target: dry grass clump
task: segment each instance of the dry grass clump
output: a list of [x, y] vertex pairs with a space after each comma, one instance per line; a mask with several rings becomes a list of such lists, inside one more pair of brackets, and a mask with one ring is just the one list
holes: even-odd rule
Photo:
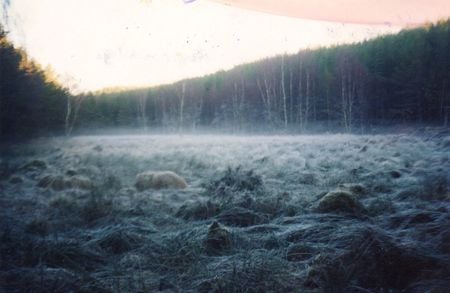
[[102, 231], [102, 235], [96, 242], [101, 248], [104, 251], [111, 254], [121, 254], [135, 249], [142, 246], [144, 242], [145, 238], [137, 233], [130, 231], [129, 227], [118, 227], [120, 228], [104, 229], [108, 231]]
[[0, 160], [0, 181], [7, 179], [15, 172], [14, 167], [8, 161], [4, 161]]
[[283, 216], [293, 216], [296, 214], [304, 213], [306, 207], [310, 203], [304, 199], [305, 198], [298, 195], [292, 195], [287, 192], [279, 192], [275, 194], [266, 194], [265, 196], [256, 198], [254, 204], [252, 205], [252, 209], [260, 214], [264, 215], [270, 219], [274, 219]]
[[0, 281], [1, 287], [4, 291], [2, 292], [75, 292], [80, 291], [80, 287], [81, 279], [75, 274], [63, 268], [51, 268], [43, 265], [36, 268], [20, 268], [4, 272], [0, 272]]
[[79, 175], [75, 175], [68, 177], [61, 175], [47, 175], [42, 177], [36, 186], [43, 188], [51, 188], [56, 191], [61, 191], [66, 189], [70, 189], [93, 190], [95, 187], [91, 180], [84, 176]]
[[210, 263], [206, 269], [209, 270], [209, 274], [196, 282], [195, 290], [199, 292], [293, 292], [299, 288], [299, 280], [296, 274], [296, 269], [289, 264], [286, 260], [270, 251], [262, 250], [255, 250], [238, 254], [231, 257], [225, 257], [217, 259], [217, 261]]
[[243, 227], [252, 226], [260, 224], [267, 223], [268, 219], [263, 215], [247, 209], [239, 207], [234, 207], [225, 210], [216, 217], [220, 222], [232, 226], [238, 226]]
[[37, 159], [34, 159], [25, 164], [20, 167], [19, 166], [19, 170], [30, 171], [40, 170], [44, 170], [47, 169], [47, 164], [45, 161]]
[[372, 291], [402, 290], [414, 283], [427, 278], [445, 278], [450, 271], [450, 265], [443, 260], [412, 247], [397, 244], [392, 238], [378, 230], [370, 229], [362, 229], [353, 236], [353, 242], [342, 251], [337, 253], [322, 254], [316, 257], [312, 263], [305, 283], [306, 287], [338, 291], [351, 291], [357, 288], [365, 288]]
[[206, 239], [205, 238], [204, 243], [207, 253], [211, 255], [219, 255], [229, 250], [232, 245], [231, 234], [229, 230], [221, 225], [217, 222], [213, 222], [209, 227]]
[[368, 215], [371, 216], [377, 216], [385, 214], [392, 214], [396, 212], [396, 209], [394, 205], [393, 201], [387, 198], [384, 198], [380, 196], [371, 200], [367, 206]]
[[262, 177], [258, 175], [252, 170], [243, 170], [242, 166], [237, 166], [239, 167], [233, 168], [229, 167], [221, 177], [217, 179], [213, 180], [206, 186], [208, 192], [215, 196], [220, 197], [227, 197], [234, 193], [241, 192], [250, 192], [255, 193], [263, 191], [263, 184]]
[[365, 207], [352, 194], [345, 191], [337, 190], [328, 193], [320, 199], [317, 205], [316, 210], [317, 212], [326, 213], [342, 213], [360, 216], [366, 213]]
[[42, 251], [39, 256], [39, 260], [50, 267], [60, 267], [72, 270], [78, 272], [82, 272], [93, 271], [106, 262], [105, 255], [91, 247], [84, 242], [80, 241], [75, 240], [64, 240], [48, 241], [43, 244]]
[[184, 230], [158, 235], [145, 243], [143, 247], [143, 251], [152, 261], [148, 266], [160, 273], [174, 274], [186, 272], [194, 268], [203, 258], [207, 254], [204, 245], [204, 239], [206, 239], [207, 229], [206, 227], [191, 227]]
[[50, 228], [50, 224], [48, 220], [42, 217], [38, 217], [40, 218], [35, 218], [30, 221], [26, 226], [25, 228], [25, 232], [41, 236], [45, 236], [49, 234]]
[[20, 184], [24, 182], [24, 179], [20, 176], [14, 175], [9, 178], [9, 183], [14, 184]]
[[193, 202], [187, 202], [180, 207], [176, 213], [176, 216], [182, 218], [186, 220], [204, 220], [216, 216], [219, 211], [219, 205], [210, 200], [204, 201], [197, 200]]
[[84, 202], [80, 207], [80, 215], [82, 219], [86, 224], [90, 224], [101, 219], [106, 217], [113, 216], [114, 210], [114, 204], [113, 199], [109, 197], [104, 195], [92, 194], [87, 201]]
[[65, 194], [61, 195], [57, 195], [49, 200], [49, 214], [52, 220], [58, 222], [57, 225], [62, 225], [66, 224], [71, 225], [77, 224], [86, 225], [91, 225], [101, 219], [109, 216], [113, 216], [114, 206], [112, 198], [110, 196], [101, 194], [97, 191], [93, 191], [86, 195], [79, 195], [75, 193], [70, 195]]
[[422, 180], [423, 191], [420, 198], [426, 200], [450, 200], [450, 175], [443, 172], [437, 172], [433, 174], [427, 174]]
[[317, 250], [312, 246], [304, 243], [296, 243], [289, 246], [286, 253], [286, 259], [289, 261], [301, 261], [306, 260], [310, 258], [315, 254]]
[[398, 200], [412, 200], [435, 201], [450, 201], [450, 176], [442, 172], [429, 172], [427, 173], [420, 173], [417, 179], [417, 183], [403, 190], [398, 192], [396, 196]]

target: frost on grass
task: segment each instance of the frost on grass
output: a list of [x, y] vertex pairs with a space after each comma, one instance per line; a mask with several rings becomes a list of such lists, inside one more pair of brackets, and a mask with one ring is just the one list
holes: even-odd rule
[[[417, 135], [385, 135], [363, 136], [346, 135], [312, 136], [92, 136], [35, 141], [31, 144], [6, 146], [0, 158], [0, 291], [13, 292], [57, 291], [62, 292], [149, 292], [161, 291], [216, 292], [335, 292], [443, 292], [450, 287], [450, 193], [450, 167], [448, 136], [421, 133]], [[136, 178], [149, 170], [181, 174], [189, 186], [183, 189], [136, 188]]]

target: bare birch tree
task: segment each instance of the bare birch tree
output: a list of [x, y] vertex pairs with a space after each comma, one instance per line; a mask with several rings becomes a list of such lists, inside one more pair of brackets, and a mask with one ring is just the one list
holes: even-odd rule
[[139, 117], [138, 119], [140, 123], [140, 126], [143, 127], [144, 130], [147, 130], [148, 125], [147, 110], [148, 91], [143, 91], [145, 92], [140, 93], [138, 97], [137, 104], [137, 110]]
[[283, 53], [281, 61], [281, 88], [283, 103], [283, 112], [284, 128], [287, 129], [288, 122], [287, 115], [287, 101], [285, 85], [285, 56]]
[[183, 81], [181, 87], [181, 93], [179, 96], [180, 100], [179, 107], [179, 122], [178, 129], [180, 133], [183, 129], [184, 117], [185, 96], [186, 86], [186, 81]]
[[244, 125], [244, 113], [245, 91], [245, 83], [243, 78], [241, 76], [240, 85], [239, 85], [237, 81], [234, 81], [233, 85], [232, 102], [233, 124], [235, 128], [236, 131], [240, 131], [243, 129]]
[[72, 134], [74, 126], [78, 117], [78, 114], [83, 100], [83, 96], [81, 95], [72, 96], [68, 95], [67, 98], [66, 106], [65, 125], [65, 132], [66, 136], [70, 136]]
[[356, 96], [357, 84], [358, 79], [355, 78], [354, 68], [352, 68], [356, 66], [351, 64], [348, 54], [341, 57], [340, 71], [341, 85], [341, 102], [342, 120], [344, 128], [347, 132], [351, 132], [352, 130], [354, 116], [355, 96]]
[[258, 78], [257, 81], [257, 85], [260, 92], [260, 94], [267, 117], [269, 124], [273, 125], [272, 108], [272, 88], [271, 84], [268, 80], [267, 76], [265, 72], [263, 72], [263, 79], [262, 83]]
[[[72, 95], [68, 94], [66, 99], [66, 103], [65, 128], [65, 132], [66, 136], [70, 136], [72, 134], [74, 126], [76, 122], [78, 115], [84, 96], [80, 94], [76, 95]], [[74, 92], [80, 92], [78, 87], [77, 82], [74, 77], [68, 75], [63, 78], [68, 85], [69, 91]]]
[[[310, 82], [310, 73], [308, 67], [304, 68], [303, 59], [300, 59], [299, 68], [299, 79], [298, 110], [298, 119], [299, 127], [301, 131], [305, 131], [308, 125], [309, 120], [310, 102], [309, 103], [311, 87]], [[303, 96], [303, 74], [304, 70], [306, 73], [306, 92]]]

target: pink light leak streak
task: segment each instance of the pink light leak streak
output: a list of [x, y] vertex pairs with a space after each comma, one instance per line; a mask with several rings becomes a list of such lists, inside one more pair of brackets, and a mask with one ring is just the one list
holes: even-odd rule
[[446, 19], [450, 17], [450, 0], [210, 0], [212, 1], [231, 6], [284, 16], [326, 21], [363, 24], [415, 26], [428, 22], [432, 22], [441, 19]]

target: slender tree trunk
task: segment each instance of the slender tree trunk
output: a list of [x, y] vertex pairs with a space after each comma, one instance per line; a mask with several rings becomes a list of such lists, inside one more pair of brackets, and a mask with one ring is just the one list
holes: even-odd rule
[[283, 108], [284, 128], [287, 129], [287, 125], [288, 121], [287, 116], [287, 101], [285, 86], [285, 81], [284, 62], [284, 55], [282, 56], [281, 69], [281, 85], [283, 101]]
[[246, 97], [245, 84], [244, 78], [241, 77], [241, 87], [239, 105], [239, 126], [241, 131], [244, 127], [245, 118], [244, 115], [245, 101]]
[[147, 130], [147, 96], [148, 94], [149, 93], [145, 92], [138, 98], [138, 112], [140, 117], [141, 125], [144, 129], [145, 130]]
[[162, 105], [162, 127], [163, 129], [167, 129], [169, 126], [169, 116], [167, 112], [166, 101], [166, 99], [161, 95], [160, 97]]
[[355, 89], [355, 82], [352, 76], [352, 72], [350, 71], [349, 64], [345, 62], [342, 69], [341, 80], [341, 89], [342, 109], [343, 121], [344, 127], [347, 132], [351, 132], [352, 128], [353, 110], [354, 99]]
[[310, 101], [312, 105], [312, 109], [313, 113], [312, 112], [312, 117], [314, 124], [317, 120], [317, 102], [315, 98], [314, 97], [316, 90], [315, 85], [316, 87], [315, 79], [311, 79], [311, 101]]
[[233, 125], [234, 131], [240, 130], [239, 129], [239, 122], [238, 122], [240, 118], [239, 117], [239, 99], [238, 86], [236, 80], [233, 85], [232, 103], [233, 119]]
[[76, 122], [79, 110], [81, 106], [82, 98], [81, 96], [73, 97], [73, 102], [71, 97], [69, 95], [67, 98], [66, 110], [65, 125], [65, 132], [66, 136], [70, 136], [72, 133], [74, 126]]
[[289, 96], [290, 100], [289, 113], [289, 122], [292, 124], [294, 120], [293, 109], [294, 108], [293, 101], [293, 73], [292, 66], [290, 66], [289, 69], [290, 76], [289, 77]]
[[342, 103], [341, 108], [342, 106], [343, 124], [345, 129], [347, 130], [348, 125], [347, 124], [347, 105], [346, 101], [347, 97], [346, 90], [346, 79], [345, 68], [342, 68], [341, 79], [341, 95]]
[[[264, 92], [263, 88], [259, 79], [257, 79], [257, 86], [259, 90], [261, 99], [263, 104], [263, 107], [266, 112], [268, 112], [268, 109], [267, 100], [265, 96], [265, 92]], [[269, 121], [269, 116], [268, 119]]]
[[[257, 80], [258, 87], [260, 91], [263, 102], [267, 112], [267, 115], [269, 124], [272, 124], [273, 120], [272, 117], [271, 92], [272, 90], [270, 85], [268, 81], [267, 80], [265, 73], [263, 79], [263, 84], [262, 86], [259, 80]], [[264, 85], [264, 90], [263, 88]]]
[[179, 119], [179, 131], [180, 133], [183, 129], [184, 117], [184, 112], [185, 94], [186, 82], [183, 82], [182, 85], [180, 99]]
[[444, 107], [445, 112], [443, 124], [444, 127], [448, 127], [448, 121], [450, 114], [450, 107], [446, 107], [445, 109]]
[[448, 101], [450, 97], [450, 95], [446, 89], [446, 85], [444, 80], [442, 83], [442, 88], [440, 96], [439, 111], [441, 117], [440, 118], [441, 121], [443, 121], [443, 126], [446, 127], [447, 127], [448, 123], [448, 118], [449, 112], [448, 114], [449, 109], [447, 100]]
[[348, 129], [349, 132], [352, 132], [354, 116], [353, 113], [353, 109], [355, 101], [356, 91], [356, 82], [351, 73], [349, 76], [349, 86], [351, 89], [349, 92], [348, 101], [348, 105], [349, 109], [348, 114], [349, 112], [348, 119], [349, 117], [348, 126], [349, 126]]
[[197, 127], [197, 125], [200, 121], [201, 119], [201, 115], [203, 111], [203, 109], [204, 99], [202, 95], [201, 95], [199, 99], [200, 99], [198, 106], [197, 105], [196, 110], [193, 121], [193, 131], [195, 131]]
[[326, 107], [327, 123], [327, 130], [329, 130], [330, 126], [330, 107], [329, 90], [329, 86], [327, 83], [326, 88]]
[[306, 75], [306, 88], [305, 105], [304, 122], [303, 124], [306, 131], [307, 125], [308, 127], [309, 118], [310, 102], [311, 88], [310, 73], [308, 69], [307, 68]]
[[71, 100], [70, 95], [67, 95], [66, 111], [65, 122], [65, 132], [66, 136], [70, 136], [71, 132], [70, 122], [70, 118], [72, 110]]
[[299, 77], [298, 96], [298, 103], [297, 107], [298, 119], [298, 124], [300, 128], [301, 131], [303, 131], [303, 87], [302, 79], [303, 81], [303, 70], [302, 61], [300, 61], [299, 72]]
[[278, 123], [282, 116], [282, 110], [280, 110], [280, 106], [279, 105], [283, 103], [280, 101], [279, 97], [281, 97], [281, 91], [279, 95], [278, 93], [277, 95], [277, 84], [279, 83], [279, 79], [278, 75], [273, 72], [268, 75], [267, 83], [269, 91], [271, 113], [273, 125], [275, 125]]
[[273, 120], [272, 117], [272, 113], [271, 96], [271, 90], [268, 82], [266, 78], [264, 78], [264, 82], [266, 93], [266, 100], [268, 116], [269, 123], [272, 124]]

